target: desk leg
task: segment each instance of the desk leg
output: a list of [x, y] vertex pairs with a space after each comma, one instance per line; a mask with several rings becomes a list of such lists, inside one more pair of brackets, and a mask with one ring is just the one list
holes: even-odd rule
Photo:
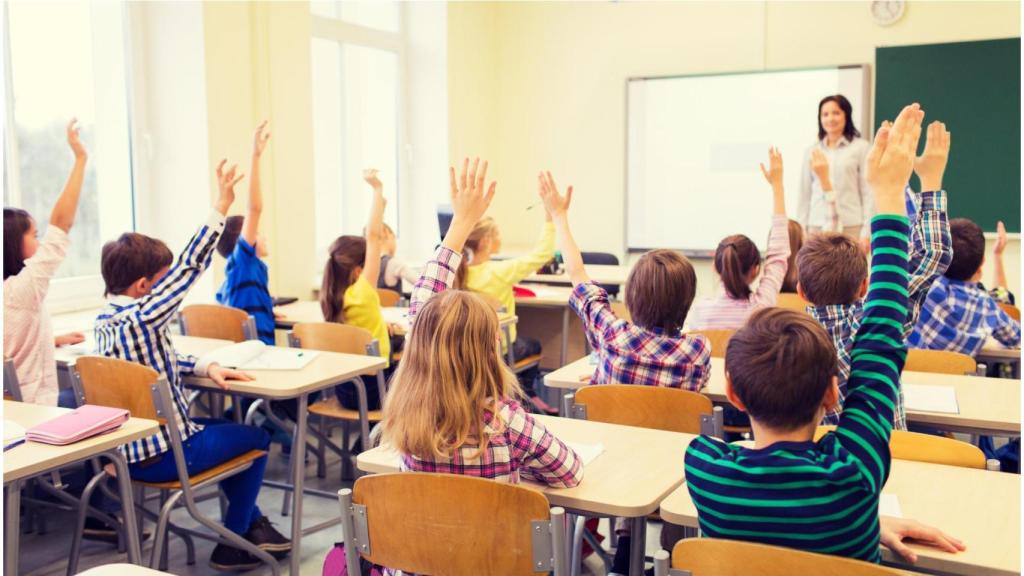
[[21, 525], [20, 520], [20, 491], [22, 484], [22, 480], [15, 480], [6, 484], [4, 488], [5, 527], [4, 548], [4, 574], [19, 574], [19, 553]]
[[133, 564], [143, 566], [139, 534], [139, 528], [136, 517], [136, 511], [134, 507], [133, 490], [127, 464], [123, 456], [118, 450], [114, 449], [106, 453], [107, 457], [111, 460], [116, 470], [119, 493], [124, 521], [124, 530], [127, 547], [128, 560]]
[[291, 455], [292, 463], [292, 483], [293, 487], [292, 510], [292, 528], [291, 532], [292, 546], [290, 557], [290, 576], [300, 576], [302, 525], [302, 508], [304, 492], [306, 437], [308, 398], [308, 394], [303, 394], [298, 399], [298, 405], [295, 429], [293, 433], [293, 443]]
[[568, 345], [570, 318], [570, 308], [568, 304], [563, 307], [562, 332], [559, 367], [567, 365]]
[[631, 519], [630, 563], [629, 576], [644, 576], [644, 559], [646, 547], [646, 516], [643, 516]]

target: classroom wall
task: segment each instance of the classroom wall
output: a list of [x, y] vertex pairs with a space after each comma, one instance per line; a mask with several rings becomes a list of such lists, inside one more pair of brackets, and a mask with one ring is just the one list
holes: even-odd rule
[[[550, 168], [560, 182], [576, 185], [572, 222], [578, 243], [585, 249], [623, 254], [624, 241], [621, 208], [623, 204], [625, 131], [625, 79], [631, 76], [708, 73], [863, 63], [873, 64], [875, 47], [1020, 36], [1020, 5], [1016, 2], [908, 2], [904, 18], [887, 29], [873, 23], [868, 2], [772, 2], [596, 2], [458, 3], [448, 4], [449, 74], [449, 151], [453, 162], [470, 153], [488, 156], [499, 184], [499, 194], [490, 212], [502, 226], [504, 251], [527, 250], [540, 228], [541, 213], [524, 209], [536, 200], [536, 172]], [[1005, 255], [1011, 290], [1020, 293], [1020, 244], [1014, 238]], [[708, 262], [697, 262], [700, 295], [714, 291], [715, 278]]]

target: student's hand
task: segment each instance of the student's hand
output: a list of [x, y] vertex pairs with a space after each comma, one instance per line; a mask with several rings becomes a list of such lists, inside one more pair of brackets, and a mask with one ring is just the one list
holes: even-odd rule
[[946, 534], [936, 528], [922, 524], [914, 520], [880, 516], [880, 543], [910, 563], [915, 563], [917, 559], [917, 554], [903, 543], [903, 539], [911, 539], [918, 543], [928, 545], [950, 553], [966, 550], [966, 546], [961, 541]]
[[252, 154], [254, 158], [259, 158], [262, 154], [270, 137], [271, 133], [265, 130], [268, 121], [264, 120], [255, 130], [253, 140], [253, 152]]
[[454, 217], [460, 218], [473, 225], [483, 216], [492, 201], [496, 191], [496, 182], [492, 181], [485, 190], [485, 181], [489, 163], [485, 160], [481, 167], [479, 158], [475, 158], [471, 167], [466, 157], [458, 181], [456, 175], [454, 167], [450, 167], [450, 191]]
[[942, 189], [943, 175], [947, 164], [950, 147], [950, 134], [943, 123], [935, 121], [928, 125], [926, 144], [922, 156], [917, 157], [914, 162], [914, 170], [917, 174], [921, 183], [921, 191], [934, 191]]
[[760, 168], [766, 180], [772, 187], [781, 189], [783, 185], [783, 162], [781, 154], [777, 148], [773, 147], [768, 150], [769, 156], [769, 166], [766, 170], [764, 163], [760, 163]]
[[376, 193], [383, 193], [383, 185], [378, 177], [379, 171], [376, 169], [365, 169], [363, 172], [364, 181], [366, 181]]
[[812, 171], [818, 178], [823, 190], [828, 191], [832, 190], [832, 185], [830, 179], [830, 171], [827, 158], [821, 150], [817, 148], [813, 148], [811, 154], [811, 167]]
[[891, 127], [884, 125], [880, 128], [866, 161], [867, 167], [867, 179], [874, 192], [876, 209], [879, 214], [906, 215], [904, 188], [912, 172], [924, 114], [917, 103], [904, 107]]
[[401, 336], [405, 334], [405, 330], [402, 325], [396, 323], [388, 322], [387, 326], [389, 334], [393, 336]]
[[216, 169], [219, 191], [219, 195], [215, 207], [222, 215], [226, 215], [235, 198], [234, 186], [245, 176], [239, 172], [236, 177], [237, 166], [233, 164], [227, 172], [224, 172], [223, 168], [226, 163], [226, 159], [222, 159]]
[[80, 129], [77, 123], [77, 119], [72, 119], [68, 124], [66, 129], [67, 135], [67, 140], [70, 147], [74, 154], [76, 161], [83, 161], [87, 159], [88, 155], [87, 151], [80, 140]]
[[70, 333], [59, 335], [55, 337], [55, 346], [59, 347], [69, 345], [73, 345], [86, 341], [85, 335], [79, 332]]
[[538, 175], [539, 194], [544, 204], [545, 209], [552, 218], [560, 218], [565, 216], [572, 200], [573, 188], [571, 185], [567, 188], [564, 196], [559, 193], [557, 186], [550, 172], [543, 172]]
[[997, 221], [997, 239], [993, 251], [995, 256], [1001, 256], [1003, 253], [1007, 244], [1007, 235], [1004, 223], [1001, 221]]
[[253, 376], [245, 372], [237, 370], [222, 367], [221, 365], [215, 363], [208, 366], [207, 371], [207, 376], [219, 387], [224, 390], [230, 390], [227, 380], [244, 381], [250, 381], [255, 380]]

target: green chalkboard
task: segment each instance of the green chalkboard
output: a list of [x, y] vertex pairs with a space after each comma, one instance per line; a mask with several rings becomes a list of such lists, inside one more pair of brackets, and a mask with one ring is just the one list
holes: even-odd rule
[[[997, 220], [1003, 220], [1009, 232], [1020, 232], [1021, 192], [1020, 38], [881, 48], [876, 49], [875, 128], [884, 119], [893, 119], [903, 106], [917, 101], [926, 112], [925, 123], [935, 120], [944, 121], [951, 134], [952, 146], [944, 183], [949, 195], [949, 216], [971, 218], [987, 231], [995, 231]], [[916, 190], [919, 185], [915, 175], [912, 184]], [[922, 133], [921, 150], [925, 139]]]

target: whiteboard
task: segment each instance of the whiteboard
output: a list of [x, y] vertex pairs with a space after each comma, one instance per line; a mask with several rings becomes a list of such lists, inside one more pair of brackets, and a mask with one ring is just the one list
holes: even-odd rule
[[777, 146], [783, 155], [787, 215], [796, 220], [804, 155], [817, 138], [817, 103], [828, 94], [844, 94], [852, 104], [855, 125], [866, 138], [871, 133], [867, 66], [677, 77], [629, 79], [627, 86], [626, 242], [629, 252], [660, 248], [676, 249], [691, 255], [708, 255], [726, 235], [743, 233], [764, 250], [771, 221], [772, 193], [758, 166], [767, 162], [769, 146]]

